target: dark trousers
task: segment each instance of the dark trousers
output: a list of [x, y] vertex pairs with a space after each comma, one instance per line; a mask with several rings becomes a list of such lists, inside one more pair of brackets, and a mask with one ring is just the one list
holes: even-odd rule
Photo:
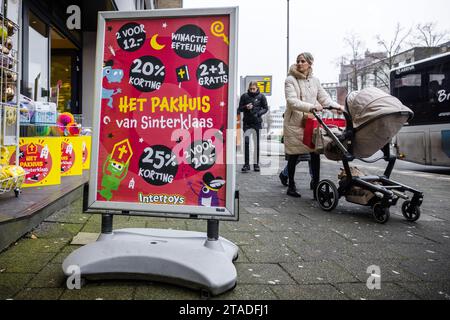
[[[313, 184], [314, 186], [319, 182], [320, 178], [320, 154], [314, 153], [310, 153], [311, 159], [309, 162], [310, 170], [312, 178]], [[289, 155], [288, 158], [288, 170], [289, 188], [294, 188], [295, 190], [295, 179], [294, 181], [296, 166], [298, 162], [299, 154], [296, 155]]]
[[252, 138], [254, 147], [253, 151], [254, 163], [259, 165], [260, 141], [260, 129], [256, 128], [250, 128], [244, 128], [245, 153], [245, 165], [249, 165], [250, 163], [250, 138]]

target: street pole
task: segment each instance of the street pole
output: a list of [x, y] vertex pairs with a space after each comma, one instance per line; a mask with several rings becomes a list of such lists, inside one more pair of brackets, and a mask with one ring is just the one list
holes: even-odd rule
[[290, 5], [289, 4], [289, 0], [287, 0], [287, 65], [286, 72], [288, 72], [289, 68], [289, 9]]

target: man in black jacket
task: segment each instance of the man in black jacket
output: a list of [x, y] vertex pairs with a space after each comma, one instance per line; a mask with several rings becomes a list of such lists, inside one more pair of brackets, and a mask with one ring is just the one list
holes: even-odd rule
[[239, 104], [238, 112], [244, 112], [243, 125], [245, 145], [245, 164], [242, 169], [242, 172], [247, 172], [250, 170], [249, 159], [249, 152], [250, 136], [256, 137], [256, 141], [254, 153], [254, 157], [256, 156], [254, 167], [254, 171], [258, 172], [260, 171], [259, 162], [259, 152], [260, 130], [262, 127], [262, 116], [268, 112], [268, 107], [266, 97], [262, 94], [260, 92], [255, 81], [251, 81], [249, 85], [248, 91], [241, 96]]

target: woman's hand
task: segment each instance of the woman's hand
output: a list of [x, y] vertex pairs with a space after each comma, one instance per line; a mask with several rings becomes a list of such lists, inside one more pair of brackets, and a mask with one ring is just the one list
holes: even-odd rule
[[338, 114], [342, 114], [345, 110], [345, 107], [341, 105], [338, 106], [338, 107], [334, 109]]
[[318, 112], [323, 110], [323, 108], [320, 104], [316, 104], [313, 108], [312, 111]]

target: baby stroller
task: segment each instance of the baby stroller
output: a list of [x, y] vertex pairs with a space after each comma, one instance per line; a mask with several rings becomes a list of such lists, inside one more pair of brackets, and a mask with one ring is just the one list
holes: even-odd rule
[[[313, 112], [314, 115], [324, 130], [323, 150], [326, 157], [331, 160], [341, 160], [344, 167], [339, 175], [339, 184], [338, 188], [331, 180], [321, 180], [317, 185], [314, 191], [319, 205], [324, 211], [331, 211], [337, 206], [339, 198], [344, 196], [348, 202], [369, 206], [373, 209], [373, 216], [376, 222], [381, 223], [387, 222], [390, 216], [389, 208], [396, 205], [400, 198], [404, 200], [402, 207], [402, 213], [406, 220], [413, 222], [420, 218], [420, 209], [423, 199], [423, 192], [389, 179], [395, 164], [396, 156], [390, 153], [390, 142], [406, 122], [412, 118], [413, 112], [405, 106], [396, 98], [376, 88], [369, 88], [350, 93], [346, 99], [344, 115], [346, 120], [345, 130], [339, 134], [329, 128], [317, 113]], [[356, 158], [370, 163], [380, 160], [369, 161], [364, 159], [373, 155], [380, 150], [383, 154], [383, 158], [388, 164], [382, 176], [365, 175], [355, 168], [348, 164]], [[412, 199], [407, 193], [412, 193]]]

